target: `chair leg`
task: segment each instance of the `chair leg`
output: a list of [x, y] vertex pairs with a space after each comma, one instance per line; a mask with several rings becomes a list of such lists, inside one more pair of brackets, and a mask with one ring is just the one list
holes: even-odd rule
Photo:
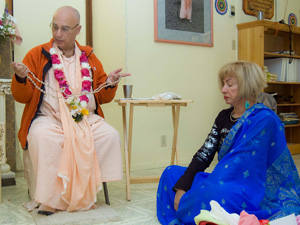
[[106, 182], [103, 182], [104, 193], [105, 197], [105, 201], [107, 205], [111, 205], [110, 204], [108, 192], [107, 186]]

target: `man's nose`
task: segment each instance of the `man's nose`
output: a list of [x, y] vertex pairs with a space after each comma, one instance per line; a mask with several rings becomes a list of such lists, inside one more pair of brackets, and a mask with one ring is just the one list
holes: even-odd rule
[[59, 28], [55, 31], [55, 35], [58, 36], [62, 36], [63, 32], [62, 32], [61, 28]]

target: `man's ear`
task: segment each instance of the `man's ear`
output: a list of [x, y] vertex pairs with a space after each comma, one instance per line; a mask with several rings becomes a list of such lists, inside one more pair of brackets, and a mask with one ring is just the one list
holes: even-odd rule
[[77, 36], [80, 32], [82, 27], [80, 24], [77, 28], [77, 32], [76, 34]]

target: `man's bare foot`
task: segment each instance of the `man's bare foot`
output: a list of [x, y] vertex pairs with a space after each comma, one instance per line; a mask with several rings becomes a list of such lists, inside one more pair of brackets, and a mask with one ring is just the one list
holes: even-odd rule
[[92, 205], [90, 209], [95, 209], [99, 207], [95, 204], [93, 206]]
[[38, 210], [38, 214], [44, 215], [48, 216], [54, 214], [55, 210], [55, 209], [45, 205], [41, 204]]

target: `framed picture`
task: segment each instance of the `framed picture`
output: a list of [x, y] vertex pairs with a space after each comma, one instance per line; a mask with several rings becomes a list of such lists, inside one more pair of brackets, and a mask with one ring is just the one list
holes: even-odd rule
[[155, 16], [154, 14], [155, 41], [162, 42], [176, 43], [180, 44], [197, 45], [212, 47], [213, 45], [213, 9], [212, 0], [154, 0], [154, 6]]

